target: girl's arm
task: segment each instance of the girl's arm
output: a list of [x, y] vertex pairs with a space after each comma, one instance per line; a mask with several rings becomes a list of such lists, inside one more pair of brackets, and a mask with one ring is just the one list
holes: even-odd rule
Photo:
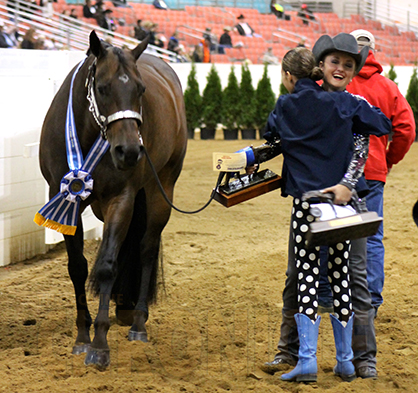
[[342, 179], [339, 184], [345, 185], [351, 192], [356, 186], [358, 179], [362, 176], [368, 155], [369, 147], [369, 136], [360, 134], [354, 134], [354, 150], [352, 158], [350, 162], [346, 173]]
[[346, 173], [339, 184], [322, 190], [324, 192], [331, 192], [335, 195], [334, 200], [334, 204], [343, 204], [348, 203], [351, 199], [352, 191], [355, 187], [359, 178], [362, 176], [365, 164], [368, 156], [369, 144], [369, 135], [354, 134], [354, 152]]

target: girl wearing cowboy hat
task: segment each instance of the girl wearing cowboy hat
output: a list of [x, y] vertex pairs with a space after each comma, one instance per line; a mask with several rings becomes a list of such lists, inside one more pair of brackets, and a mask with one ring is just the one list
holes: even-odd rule
[[312, 51], [318, 64], [324, 73], [324, 81], [323, 88], [327, 91], [344, 91], [346, 87], [362, 68], [368, 56], [368, 47], [363, 47], [359, 53], [357, 42], [352, 35], [345, 33], [341, 33], [333, 38], [325, 34], [319, 38], [312, 49]]
[[[367, 255], [364, 239], [352, 240], [349, 269], [351, 284], [355, 289], [352, 294], [354, 310], [356, 314], [354, 321], [354, 331], [358, 325], [363, 333], [353, 337], [352, 347], [355, 354], [353, 361], [358, 376], [364, 378], [376, 377], [376, 345], [371, 300], [367, 285], [366, 272]], [[360, 69], [368, 53], [357, 52], [354, 41], [348, 34], [343, 33], [335, 37], [323, 36], [317, 41], [312, 50], [317, 63], [324, 73], [324, 82], [322, 86], [325, 91], [344, 91], [347, 85]], [[286, 285], [283, 296], [283, 317], [281, 327], [282, 334], [278, 346], [279, 351], [272, 362], [262, 364], [263, 371], [272, 374], [282, 370], [287, 364], [296, 365], [299, 345], [297, 338], [289, 340], [283, 332], [291, 331], [295, 328], [292, 322], [294, 311], [297, 307], [297, 279], [298, 273], [293, 261], [293, 255], [289, 254]], [[334, 305], [333, 297], [328, 275], [328, 247], [321, 247], [320, 256], [321, 261], [318, 294], [318, 300], [319, 306], [333, 309]], [[368, 145], [368, 136], [354, 133], [354, 152], [345, 177], [355, 180], [367, 157]], [[355, 187], [359, 196], [368, 187], [362, 176]], [[338, 374], [344, 374], [340, 368], [336, 367], [334, 371]], [[334, 320], [337, 330], [339, 324]], [[289, 249], [293, 249], [294, 245], [290, 244]], [[363, 97], [356, 96], [357, 100]]]
[[[308, 49], [300, 47], [291, 50], [284, 57], [282, 63], [282, 82], [291, 94], [280, 96], [273, 111], [268, 118], [267, 133], [263, 135], [270, 143], [280, 139], [284, 158], [282, 176], [284, 180], [282, 196], [294, 196], [291, 224], [291, 229], [294, 246], [294, 261], [297, 271], [298, 312], [295, 316], [300, 342], [297, 366], [290, 372], [282, 375], [281, 379], [287, 381], [303, 381], [308, 382], [317, 380], [317, 369], [316, 354], [319, 323], [317, 296], [319, 272], [319, 247], [306, 248], [306, 236], [309, 225], [314, 219], [310, 212], [310, 203], [301, 199], [304, 193], [314, 190], [324, 190], [332, 187], [335, 196], [334, 203], [341, 204], [348, 202], [360, 171], [356, 169], [355, 175], [347, 173], [353, 151], [353, 123], [365, 134], [383, 135], [389, 133], [391, 127], [390, 122], [379, 110], [370, 106], [366, 101], [358, 100], [349, 94], [340, 92], [330, 93], [323, 90], [316, 82], [324, 77], [324, 71], [316, 65], [315, 57]], [[334, 314], [331, 318], [336, 341], [341, 343], [337, 348], [337, 374], [344, 380], [350, 381], [355, 378], [354, 368], [351, 362], [352, 357], [351, 342], [353, 316], [347, 268], [350, 241], [330, 245], [329, 270], [333, 277], [334, 305]], [[355, 59], [352, 63], [353, 69], [358, 69], [360, 62]], [[345, 77], [335, 75], [336, 80]]]

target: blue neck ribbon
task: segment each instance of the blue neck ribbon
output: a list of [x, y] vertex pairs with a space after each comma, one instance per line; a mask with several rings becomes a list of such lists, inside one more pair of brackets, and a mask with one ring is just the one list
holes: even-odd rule
[[109, 148], [109, 142], [99, 135], [84, 160], [75, 125], [72, 101], [73, 97], [73, 85], [76, 75], [86, 59], [84, 59], [78, 66], [72, 77], [68, 102], [66, 120], [65, 133], [67, 160], [70, 171], [61, 180], [59, 193], [56, 195], [36, 213], [34, 220], [36, 224], [55, 230], [65, 235], [74, 235], [76, 231], [79, 214], [79, 209], [81, 201], [87, 199], [90, 195], [93, 189], [93, 179], [91, 174], [100, 160]]

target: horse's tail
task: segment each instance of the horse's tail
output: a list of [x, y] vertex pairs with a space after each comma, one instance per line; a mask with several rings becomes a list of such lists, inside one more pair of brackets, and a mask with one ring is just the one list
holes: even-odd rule
[[[145, 192], [142, 188], [136, 196], [133, 215], [127, 235], [121, 247], [118, 257], [118, 267], [117, 276], [112, 291], [112, 295], [116, 303], [117, 310], [133, 310], [138, 300], [141, 282], [141, 273], [142, 263], [140, 255], [140, 246], [146, 230], [146, 224], [147, 220], [146, 211], [146, 201]], [[159, 248], [152, 263], [152, 270], [147, 299], [148, 304], [155, 302], [157, 293], [157, 283], [159, 255]]]

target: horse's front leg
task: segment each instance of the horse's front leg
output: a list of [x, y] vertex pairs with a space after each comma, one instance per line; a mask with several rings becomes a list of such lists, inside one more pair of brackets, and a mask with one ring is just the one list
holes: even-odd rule
[[99, 297], [99, 306], [97, 315], [94, 323], [95, 333], [94, 338], [85, 358], [85, 365], [93, 364], [100, 368], [106, 368], [110, 363], [110, 353], [107, 338], [107, 334], [110, 327], [109, 312], [109, 305], [111, 297], [112, 289], [116, 277], [117, 269], [117, 257], [122, 243], [127, 233], [132, 216], [133, 204], [133, 197], [122, 195], [106, 205], [104, 223], [103, 238], [95, 264], [90, 276], [92, 288]]
[[[171, 211], [171, 208], [164, 199], [156, 185], [156, 187], [148, 186], [146, 190], [147, 228], [141, 243], [140, 269], [140, 287], [139, 296], [133, 316], [133, 323], [130, 329], [128, 337], [131, 340], [148, 342], [147, 332], [145, 324], [148, 319], [148, 305], [155, 299], [157, 291], [157, 277], [160, 247], [161, 238], [161, 234], [169, 219]], [[172, 201], [174, 182], [168, 180], [165, 185], [163, 184], [166, 193], [169, 199]]]
[[88, 276], [88, 264], [86, 259], [83, 254], [83, 247], [84, 243], [83, 238], [83, 229], [80, 217], [76, 232], [74, 236], [64, 235], [68, 257], [68, 271], [74, 287], [77, 313], [76, 323], [77, 329], [77, 337], [72, 352], [74, 354], [86, 353], [91, 342], [89, 332], [92, 321], [88, 308], [85, 288], [85, 284]]

